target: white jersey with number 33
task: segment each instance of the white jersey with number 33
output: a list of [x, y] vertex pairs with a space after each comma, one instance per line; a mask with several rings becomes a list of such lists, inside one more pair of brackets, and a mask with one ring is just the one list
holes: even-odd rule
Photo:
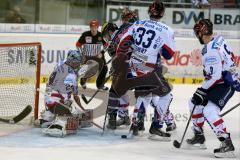
[[137, 76], [148, 73], [149, 72], [153, 70], [155, 66], [161, 62], [160, 57], [162, 56], [166, 59], [170, 59], [173, 55], [175, 51], [175, 44], [174, 33], [172, 29], [166, 25], [160, 22], [153, 20], [139, 20], [141, 21], [136, 21], [130, 28], [127, 33], [125, 33], [120, 41], [118, 48], [120, 49], [124, 47], [124, 46], [121, 42], [127, 41], [128, 40], [132, 40], [133, 42], [132, 46], [133, 51], [130, 58], [130, 65], [132, 69], [132, 72]]

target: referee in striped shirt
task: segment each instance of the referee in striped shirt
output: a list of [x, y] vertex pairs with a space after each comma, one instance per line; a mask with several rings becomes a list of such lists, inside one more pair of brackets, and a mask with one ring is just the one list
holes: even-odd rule
[[[99, 74], [96, 81], [96, 85], [98, 89], [108, 90], [108, 87], [104, 86], [104, 84], [106, 76], [108, 69], [104, 55], [103, 51], [102, 53], [101, 51], [105, 42], [103, 41], [101, 32], [98, 31], [99, 24], [98, 20], [91, 20], [90, 25], [89, 23], [90, 29], [90, 30], [83, 33], [80, 37], [76, 44], [76, 47], [81, 49], [86, 58], [85, 62], [88, 60], [94, 60], [98, 62], [99, 66]], [[86, 78], [82, 78], [80, 83], [83, 89], [86, 89], [86, 83], [87, 79]]]

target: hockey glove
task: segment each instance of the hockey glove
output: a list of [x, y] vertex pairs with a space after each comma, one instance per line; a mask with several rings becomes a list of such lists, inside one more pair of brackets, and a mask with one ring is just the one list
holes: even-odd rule
[[198, 88], [194, 94], [193, 95], [192, 100], [191, 100], [194, 105], [201, 105], [206, 106], [208, 102], [207, 97], [206, 99], [207, 94], [207, 90], [202, 88]]

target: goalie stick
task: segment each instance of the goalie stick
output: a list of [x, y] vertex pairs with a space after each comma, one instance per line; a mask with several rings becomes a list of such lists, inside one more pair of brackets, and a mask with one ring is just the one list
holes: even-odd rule
[[[88, 101], [86, 97], [83, 93], [81, 96], [83, 101], [87, 104], [89, 104], [91, 101], [101, 89], [97, 89], [94, 94], [93, 94], [89, 100]], [[105, 79], [104, 83], [105, 83], [110, 79], [111, 75], [111, 74]]]
[[18, 115], [12, 118], [0, 118], [0, 121], [3, 122], [11, 124], [15, 124], [19, 122], [29, 115], [30, 114], [32, 110], [32, 106], [31, 105], [27, 105]]

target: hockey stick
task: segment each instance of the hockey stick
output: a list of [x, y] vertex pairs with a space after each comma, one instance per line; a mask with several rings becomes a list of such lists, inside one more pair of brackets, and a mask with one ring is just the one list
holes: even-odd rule
[[240, 103], [237, 104], [228, 110], [221, 114], [220, 115], [222, 118], [224, 116], [239, 106], [240, 106]]
[[29, 115], [30, 114], [32, 110], [32, 106], [31, 105], [27, 105], [18, 115], [12, 118], [6, 119], [8, 118], [4, 119], [6, 118], [0, 118], [0, 121], [3, 122], [11, 124], [15, 124], [19, 122]]
[[108, 109], [108, 106], [107, 106], [105, 114], [104, 121], [102, 129], [102, 137], [104, 135], [105, 131], [106, 122]]
[[176, 140], [173, 141], [173, 143], [174, 147], [179, 148], [180, 148], [182, 144], [187, 130], [190, 122], [191, 120], [191, 118], [196, 107], [196, 105], [194, 105], [194, 106], [188, 120], [187, 124], [185, 128], [185, 130], [181, 139], [180, 143]]
[[[97, 91], [95, 91], [95, 92], [88, 101], [86, 97], [83, 93], [81, 96], [83, 100], [86, 104], [90, 103], [91, 101], [101, 89], [97, 89]], [[105, 83], [110, 79], [111, 75], [111, 74], [105, 79], [104, 83]]]

